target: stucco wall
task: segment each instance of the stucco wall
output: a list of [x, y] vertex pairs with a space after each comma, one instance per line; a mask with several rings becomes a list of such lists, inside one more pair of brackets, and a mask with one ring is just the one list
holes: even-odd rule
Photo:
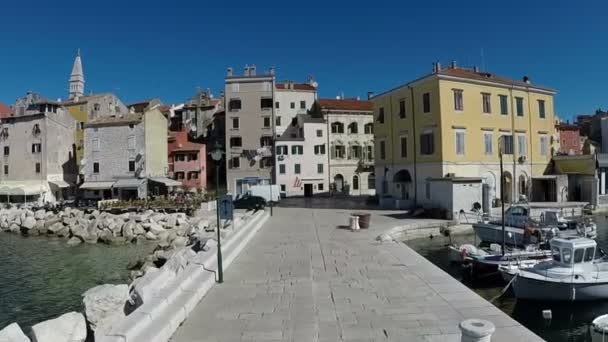
[[[145, 147], [144, 134], [144, 127], [143, 122], [129, 127], [129, 125], [113, 126], [89, 127], [85, 128], [85, 162], [80, 171], [84, 174], [85, 181], [111, 181], [117, 178], [126, 178], [140, 176], [138, 171], [143, 169]], [[135, 149], [130, 149], [128, 145], [129, 136], [135, 137]], [[93, 151], [93, 139], [99, 139], [100, 145], [99, 151]], [[136, 160], [135, 167], [136, 172], [129, 171], [129, 160]], [[93, 173], [93, 165], [95, 162], [99, 163], [99, 173]], [[136, 156], [141, 153], [140, 157]], [[164, 154], [166, 157], [166, 149]]]
[[143, 176], [147, 177], [162, 176], [166, 176], [168, 171], [168, 157], [167, 152], [168, 148], [167, 141], [167, 120], [158, 109], [153, 109], [145, 113], [143, 118], [145, 139], [145, 172]]

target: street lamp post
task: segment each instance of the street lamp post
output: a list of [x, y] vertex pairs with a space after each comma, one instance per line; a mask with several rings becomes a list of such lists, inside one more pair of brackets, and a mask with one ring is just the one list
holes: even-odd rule
[[217, 228], [217, 254], [218, 276], [218, 283], [223, 283], [223, 268], [222, 263], [221, 240], [221, 233], [220, 228], [221, 224], [220, 217], [220, 201], [219, 178], [220, 164], [222, 157], [224, 153], [220, 144], [216, 141], [214, 146], [210, 153], [211, 159], [215, 162], [216, 166], [215, 172], [216, 186], [216, 206]]

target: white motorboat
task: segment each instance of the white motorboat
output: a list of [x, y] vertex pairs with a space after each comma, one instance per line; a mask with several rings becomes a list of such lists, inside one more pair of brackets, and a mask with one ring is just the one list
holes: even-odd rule
[[[538, 243], [549, 240], [554, 237], [559, 237], [580, 236], [594, 239], [596, 236], [596, 225], [589, 219], [579, 222], [567, 219], [562, 216], [560, 211], [555, 209], [548, 209], [543, 212], [538, 220], [531, 217], [529, 208], [521, 205], [517, 205], [509, 208], [505, 214], [505, 244], [519, 246], [531, 243]], [[492, 243], [502, 243], [503, 239], [502, 220], [499, 218], [491, 218], [485, 217], [480, 222], [473, 224], [473, 228], [476, 234], [482, 241]]]
[[449, 245], [449, 258], [451, 262], [467, 264], [472, 266], [475, 273], [482, 273], [496, 271], [499, 266], [508, 265], [522, 265], [525, 267], [530, 267], [539, 262], [551, 259], [551, 251], [541, 249], [536, 245], [528, 245], [523, 249], [507, 247], [503, 256], [501, 246], [497, 244], [491, 244], [489, 248], [476, 247], [470, 244], [464, 244], [459, 246]]
[[608, 314], [604, 314], [595, 318], [592, 322], [592, 325], [594, 329], [595, 330], [603, 334], [604, 334], [608, 333]]
[[515, 277], [512, 283], [514, 293], [516, 298], [547, 301], [583, 301], [608, 299], [608, 261], [595, 258], [597, 245], [593, 239], [574, 237], [568, 238], [555, 238], [550, 241], [552, 254], [552, 259], [529, 268], [501, 269], [504, 278]]

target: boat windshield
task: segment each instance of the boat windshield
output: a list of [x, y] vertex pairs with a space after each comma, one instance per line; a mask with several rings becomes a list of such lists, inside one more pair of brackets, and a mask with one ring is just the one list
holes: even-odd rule
[[579, 248], [581, 249], [576, 249], [574, 253], [574, 263], [580, 263], [583, 261], [583, 257], [585, 250], [584, 248]]
[[567, 264], [571, 263], [572, 261], [572, 250], [569, 248], [563, 248], [562, 251], [562, 261]]
[[592, 261], [594, 257], [594, 252], [595, 248], [593, 247], [588, 247], [585, 252], [584, 261], [587, 262]]
[[558, 262], [561, 262], [560, 251], [561, 250], [557, 247], [553, 247], [552, 250], [553, 259]]

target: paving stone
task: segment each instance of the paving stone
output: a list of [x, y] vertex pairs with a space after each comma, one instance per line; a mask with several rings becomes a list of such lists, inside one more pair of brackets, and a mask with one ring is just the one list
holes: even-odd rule
[[[397, 243], [383, 244], [375, 242], [375, 237], [385, 230], [408, 223], [389, 216], [390, 211], [373, 212], [372, 228], [355, 233], [335, 227], [344, 224], [351, 210], [304, 209], [300, 208], [277, 208], [271, 218], [225, 272], [223, 285], [217, 285], [204, 297], [172, 338], [172, 342], [199, 341], [204, 331], [205, 341], [339, 341], [410, 341], [415, 342], [460, 341], [459, 321], [471, 317], [491, 320], [498, 328], [492, 341], [541, 341], [538, 337], [405, 245]], [[408, 220], [422, 223], [437, 222], [428, 220]]]

